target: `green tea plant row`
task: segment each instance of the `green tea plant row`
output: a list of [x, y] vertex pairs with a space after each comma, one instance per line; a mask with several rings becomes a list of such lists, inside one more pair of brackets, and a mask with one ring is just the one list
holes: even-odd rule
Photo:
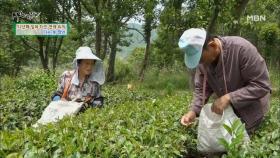
[[[181, 116], [186, 110], [191, 95], [187, 92], [181, 92], [173, 96], [163, 95], [151, 90], [134, 90], [130, 91], [123, 85], [111, 85], [103, 87], [103, 93], [106, 98], [106, 103], [105, 108], [99, 109], [91, 109], [75, 117], [69, 117], [64, 119], [56, 124], [52, 124], [35, 129], [30, 127], [40, 116], [43, 110], [49, 102], [49, 96], [56, 87], [56, 78], [43, 73], [34, 73], [27, 77], [18, 79], [7, 85], [11, 91], [2, 91], [5, 97], [1, 97], [1, 129], [0, 136], [1, 140], [0, 145], [0, 157], [10, 156], [39, 157], [80, 157], [92, 156], [101, 157], [139, 157], [141, 154], [143, 157], [160, 156], [182, 156], [188, 153], [188, 151], [195, 151], [195, 133], [193, 127], [187, 130], [178, 123]], [[186, 142], [189, 149], [185, 148]]]
[[[195, 147], [196, 142], [194, 129], [186, 129], [180, 125], [179, 120], [186, 108], [184, 103], [190, 101], [189, 93], [183, 93], [179, 95], [167, 96], [160, 98], [148, 98], [144, 100], [133, 102], [129, 101], [113, 106], [108, 106], [102, 109], [91, 109], [75, 117], [69, 117], [64, 119], [56, 124], [52, 124], [35, 129], [31, 128], [25, 128], [24, 130], [8, 131], [6, 130], [1, 132], [0, 155], [3, 156], [12, 155], [21, 155], [27, 157], [151, 157], [155, 156], [162, 157], [173, 157], [182, 156], [188, 153], [188, 151], [195, 151]], [[189, 149], [185, 148], [187, 143]]]
[[[49, 75], [41, 71], [35, 71], [29, 75], [14, 79], [8, 77], [2, 79], [0, 89], [0, 130], [7, 129], [22, 129], [29, 126], [37, 121], [40, 117], [43, 111], [50, 101], [52, 93], [56, 90], [57, 86], [57, 81], [58, 77], [53, 75]], [[112, 85], [102, 87], [103, 94], [105, 98], [105, 106], [113, 106], [129, 101], [141, 101], [145, 100], [149, 98], [154, 98], [156, 93], [140, 90], [142, 91], [127, 91], [125, 85]]]
[[[50, 101], [50, 95], [56, 88], [56, 76], [49, 75], [41, 72], [34, 72], [27, 76], [15, 79], [5, 78], [1, 80], [2, 85], [0, 93], [0, 157], [91, 157], [193, 157], [199, 155], [196, 150], [196, 126], [192, 126], [188, 128], [181, 126], [179, 122], [182, 115], [187, 111], [187, 107], [191, 100], [192, 94], [187, 91], [177, 91], [165, 93], [161, 91], [149, 89], [137, 88], [131, 91], [127, 90], [126, 85], [107, 85], [103, 87], [103, 94], [106, 98], [106, 104], [104, 108], [87, 110], [86, 112], [74, 117], [67, 117], [57, 123], [35, 128], [30, 127], [41, 115], [43, 110]], [[279, 102], [279, 98], [274, 96], [271, 102], [271, 109], [260, 129], [251, 140], [249, 147], [237, 146], [238, 149], [231, 149], [226, 157], [265, 157], [279, 157], [280, 135], [279, 121], [280, 117]]]

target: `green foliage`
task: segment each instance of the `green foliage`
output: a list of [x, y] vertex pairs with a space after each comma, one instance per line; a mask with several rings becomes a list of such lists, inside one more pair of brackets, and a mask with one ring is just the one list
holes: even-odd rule
[[144, 80], [144, 82], [142, 85], [144, 88], [149, 89], [155, 89], [161, 92], [167, 92], [165, 93], [170, 94], [173, 92], [177, 90], [185, 90], [189, 88], [188, 85], [188, 78], [187, 73], [184, 69], [177, 67], [178, 69], [175, 68], [171, 70], [169, 69], [164, 69], [160, 70], [153, 68], [149, 69]]
[[272, 99], [270, 112], [268, 114], [265, 118], [265, 120], [261, 125], [259, 129], [254, 134], [250, 139], [250, 143], [246, 144], [242, 144], [242, 134], [244, 130], [244, 126], [239, 122], [241, 121], [237, 121], [230, 127], [226, 127], [230, 133], [236, 129], [235, 136], [237, 137], [233, 138], [233, 139], [231, 143], [228, 142], [224, 140], [221, 140], [221, 142], [226, 148], [228, 152], [224, 157], [240, 158], [247, 157], [260, 157], [264, 158], [273, 157], [279, 157], [280, 149], [280, 131], [279, 127], [280, 125], [279, 121], [280, 117], [280, 111], [278, 107], [279, 105], [279, 97], [277, 98], [278, 97]]
[[[230, 157], [235, 158], [240, 157], [240, 149], [245, 147], [244, 142], [245, 141], [244, 139], [245, 125], [243, 124], [242, 123], [240, 119], [236, 119], [231, 125], [231, 126], [226, 125], [228, 124], [223, 124], [223, 126], [226, 130], [231, 136], [232, 137], [231, 140], [227, 141], [226, 139], [222, 138], [220, 138], [219, 142], [223, 145], [228, 153], [227, 152], [227, 157]], [[245, 143], [246, 145], [246, 142]]]
[[[278, 45], [280, 38], [280, 32], [279, 28], [280, 24], [279, 13], [279, 0], [273, 0], [265, 1], [258, 0], [254, 1], [250, 1], [246, 9], [245, 14], [241, 19], [241, 35], [246, 38], [254, 44], [258, 49], [258, 50], [266, 60], [266, 61], [270, 66], [274, 66], [279, 69], [280, 62], [279, 64], [280, 59], [279, 52], [280, 48]], [[248, 16], [265, 16], [265, 21], [256, 21], [248, 20]]]
[[134, 79], [136, 79], [137, 76], [135, 71], [133, 69], [132, 64], [128, 62], [123, 60], [117, 59], [116, 62], [116, 76], [115, 80], [119, 81], [120, 82], [128, 81]]
[[[232, 28], [240, 25], [239, 35], [248, 39], [254, 44], [273, 68], [270, 72], [273, 86], [273, 95], [270, 111], [266, 117], [259, 131], [254, 135], [246, 148], [241, 145], [241, 139], [244, 126], [235, 121], [231, 127], [224, 126], [230, 133], [235, 136], [231, 143], [221, 140], [228, 150], [228, 157], [279, 157], [280, 146], [279, 73], [279, 32], [280, 17], [279, 0], [260, 1], [262, 0], [250, 1], [240, 21], [236, 23], [237, 15], [235, 8], [236, 2], [242, 1], [219, 1], [171, 0], [167, 1], [113, 0], [108, 3], [104, 1], [81, 1], [81, 27], [77, 25], [78, 14], [69, 10], [78, 9], [74, 3], [78, 1], [34, 1], [30, 2], [14, 0], [0, 2], [2, 8], [0, 16], [2, 21], [0, 36], [2, 40], [0, 46], [0, 157], [119, 157], [197, 157], [196, 144], [196, 128], [192, 127], [187, 129], [178, 123], [190, 102], [192, 93], [184, 90], [188, 87], [188, 81], [183, 62], [183, 55], [178, 48], [178, 40], [183, 31], [192, 27], [202, 27], [207, 28], [212, 17], [213, 9], [217, 8], [222, 9], [217, 18], [215, 33], [222, 35], [228, 35]], [[79, 39], [86, 45], [92, 46], [96, 39], [94, 35], [96, 31], [92, 21], [99, 19], [102, 27], [102, 35], [107, 34], [110, 46], [115, 42], [120, 46], [130, 44], [124, 38], [129, 33], [126, 27], [129, 19], [138, 15], [145, 17], [155, 27], [154, 22], [159, 22], [156, 41], [152, 44], [148, 63], [149, 67], [143, 83], [137, 82], [138, 71], [142, 64], [145, 49], [137, 48], [127, 60], [116, 60], [116, 82], [125, 83], [120, 85], [115, 84], [103, 86], [102, 91], [105, 98], [105, 109], [92, 109], [75, 117], [68, 117], [55, 124], [50, 124], [33, 130], [30, 126], [37, 121], [45, 107], [49, 104], [51, 94], [56, 88], [58, 76], [49, 74], [42, 71], [30, 71], [19, 73], [23, 65], [40, 62], [34, 59], [39, 57], [30, 47], [23, 43], [21, 38], [14, 38], [11, 34], [10, 20], [11, 12], [18, 11], [28, 12], [32, 11], [41, 12], [40, 22], [52, 22], [57, 21], [64, 22], [69, 15], [59, 13], [57, 9], [64, 5], [68, 9], [70, 16], [74, 19], [70, 34], [65, 38], [58, 56], [59, 69], [64, 69], [61, 64], [70, 63], [73, 59], [75, 50], [80, 46]], [[266, 15], [267, 22], [248, 22], [246, 15]], [[37, 37], [32, 37], [24, 38], [30, 46], [37, 49]], [[164, 8], [160, 14], [151, 14], [156, 2], [160, 2], [160, 7]], [[131, 90], [127, 90], [126, 82], [130, 82], [135, 88]], [[14, 75], [23, 74], [23, 76], [16, 78], [2, 74]], [[49, 56], [50, 60], [54, 54], [51, 50]], [[149, 27], [138, 26], [149, 31]], [[116, 41], [112, 40], [112, 35], [116, 36]]]
[[0, 50], [0, 73], [3, 74], [10, 74], [10, 73], [13, 69], [11, 57], [7, 54], [1, 49]]
[[31, 125], [35, 120], [39, 118], [43, 110], [47, 105], [50, 99], [51, 94], [55, 91], [57, 85], [55, 77], [46, 73], [42, 71], [36, 71], [28, 75], [20, 77], [15, 80], [9, 77], [1, 78], [1, 82], [3, 83], [0, 88], [1, 88], [0, 95], [0, 107], [1, 111], [0, 116], [0, 121], [1, 123], [0, 130], [7, 129], [11, 129], [18, 128], [22, 129], [23, 127]]
[[257, 131], [252, 138], [248, 148], [244, 151], [239, 151], [242, 152], [241, 156], [246, 157], [267, 157], [265, 158], [271, 157], [275, 158], [280, 156], [280, 121], [279, 123], [280, 117], [279, 101], [280, 103], [279, 96], [271, 100], [271, 106], [269, 115], [266, 116], [265, 120], [267, 120], [262, 123], [260, 130]]
[[[181, 92], [168, 96], [161, 96], [157, 95], [156, 91], [141, 89], [138, 88], [132, 91], [127, 90], [126, 86], [120, 86], [110, 85], [103, 88], [104, 94], [106, 98], [106, 106], [102, 109], [91, 109], [75, 117], [68, 117], [55, 124], [51, 124], [35, 129], [27, 127], [22, 130], [8, 130], [14, 126], [10, 126], [11, 120], [0, 123], [6, 127], [0, 133], [0, 157], [10, 156], [39, 157], [131, 157], [149, 157], [153, 156], [164, 157], [173, 157], [182, 156], [195, 149], [195, 135], [194, 128], [185, 129], [179, 122], [180, 118], [185, 110], [187, 104], [191, 99], [189, 92]], [[25, 121], [28, 127], [37, 120], [43, 109], [38, 107], [44, 107], [49, 101], [45, 99], [44, 104], [27, 100], [16, 100], [16, 103], [22, 101], [25, 106], [15, 105], [16, 108], [24, 108], [30, 115], [29, 120], [20, 120], [18, 116], [14, 122]], [[53, 80], [49, 76], [50, 82], [41, 81], [41, 85], [32, 82], [42, 79], [40, 78], [46, 74], [36, 73], [27, 78], [22, 82], [15, 81], [16, 86], [19, 84], [24, 89], [26, 98], [33, 98], [34, 95], [32, 91], [40, 86], [47, 87]], [[22, 111], [4, 111], [5, 116], [1, 116], [1, 120], [12, 112], [15, 115], [22, 115]], [[11, 101], [7, 100], [2, 108], [7, 109], [15, 109], [6, 104]], [[37, 97], [33, 100], [42, 100]], [[184, 144], [188, 144], [187, 149]], [[36, 111], [36, 114], [31, 114]]]
[[55, 78], [55, 76], [47, 73], [43, 71], [39, 70], [36, 72], [34, 72], [28, 75], [29, 76], [24, 76], [21, 78], [17, 80], [15, 84], [19, 87], [16, 88], [19, 88], [23, 90], [30, 91], [30, 90], [32, 91], [37, 90], [41, 91], [48, 90], [48, 91], [54, 88], [57, 84]]
[[[0, 106], [0, 121], [1, 126], [0, 133], [0, 157], [93, 157], [174, 157], [197, 156], [196, 145], [196, 126], [186, 128], [181, 126], [179, 121], [182, 115], [186, 112], [186, 107], [190, 104], [192, 94], [187, 91], [178, 91], [180, 85], [174, 81], [180, 82], [182, 79], [175, 77], [171, 80], [158, 85], [157, 81], [144, 81], [143, 85], [136, 84], [135, 89], [131, 90], [127, 89], [126, 85], [107, 85], [102, 88], [103, 94], [105, 97], [105, 108], [101, 109], [91, 109], [75, 117], [67, 117], [57, 123], [44, 126], [35, 129], [30, 127], [41, 115], [43, 110], [50, 101], [50, 95], [56, 88], [56, 76], [46, 74], [42, 71], [36, 71], [27, 75], [14, 79], [7, 76], [1, 79]], [[252, 137], [249, 146], [243, 148], [240, 140], [245, 127], [238, 122], [234, 122], [231, 127], [225, 126], [229, 132], [236, 136], [228, 146], [228, 157], [265, 157], [279, 157], [280, 136], [279, 125], [280, 114], [279, 105], [279, 98], [273, 97], [271, 105], [270, 113], [266, 116], [265, 121], [258, 132]], [[171, 76], [179, 72], [173, 72], [167, 71], [164, 77], [160, 71], [157, 80]], [[152, 82], [158, 86], [152, 87], [146, 87], [145, 84]], [[165, 86], [167, 93], [162, 93]], [[170, 93], [168, 89], [173, 89]]]
[[278, 24], [273, 23], [269, 23], [265, 25], [261, 28], [260, 34], [260, 38], [268, 45], [273, 45], [277, 43], [280, 43], [278, 42], [280, 39], [280, 30], [278, 26], [276, 25]]
[[280, 95], [280, 79], [279, 81], [280, 76], [279, 69], [272, 67], [269, 70], [270, 75], [270, 79], [272, 86], [272, 96], [279, 97]]
[[[145, 48], [135, 48], [132, 52], [127, 59], [128, 62], [135, 66], [135, 68], [139, 68], [141, 65], [144, 58], [144, 56]], [[151, 63], [151, 59], [150, 57], [150, 61]]]

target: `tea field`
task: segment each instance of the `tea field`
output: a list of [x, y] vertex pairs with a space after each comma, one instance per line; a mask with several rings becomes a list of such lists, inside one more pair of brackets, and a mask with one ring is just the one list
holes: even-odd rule
[[[49, 75], [40, 71], [35, 71], [25, 76], [17, 78], [4, 77], [1, 79], [0, 104], [0, 157], [25, 157], [29, 158], [60, 157], [67, 157], [71, 158], [86, 157], [199, 157], [196, 147], [196, 124], [187, 128], [180, 125], [180, 118], [187, 110], [192, 98], [192, 92], [185, 90], [175, 90], [171, 91], [164, 89], [160, 90], [150, 89], [140, 86], [135, 85], [134, 89], [128, 90], [126, 84], [113, 84], [102, 87], [103, 94], [106, 99], [104, 108], [96, 109], [90, 109], [74, 117], [67, 117], [57, 123], [35, 128], [31, 127], [41, 115], [44, 109], [50, 101], [50, 97], [52, 93], [56, 88], [57, 75]], [[260, 129], [252, 138], [250, 145], [246, 147], [240, 146], [235, 157], [280, 157], [280, 122], [279, 97], [274, 95], [272, 98], [270, 111]], [[232, 150], [228, 154], [223, 157], [233, 157]]]

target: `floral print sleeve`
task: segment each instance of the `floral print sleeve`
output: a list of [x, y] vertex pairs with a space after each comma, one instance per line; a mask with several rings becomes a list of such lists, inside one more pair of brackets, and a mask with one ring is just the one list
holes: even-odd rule
[[79, 81], [77, 81], [78, 83], [72, 81], [75, 80], [79, 79], [78, 78], [74, 78], [78, 75], [73, 75], [74, 73], [74, 71], [65, 71], [61, 76], [58, 86], [57, 91], [55, 94], [56, 95], [62, 96], [64, 89], [65, 86], [67, 82], [71, 83], [69, 89], [68, 88], [67, 98], [65, 99], [75, 101], [75, 100], [79, 100], [83, 101], [87, 98], [89, 97], [93, 99], [99, 97], [100, 97], [101, 93], [100, 92], [100, 86], [97, 82], [86, 79], [82, 85], [79, 85]]
[[63, 93], [65, 84], [66, 82], [70, 82], [72, 76], [74, 72], [72, 71], [66, 71], [61, 75], [60, 80], [58, 86], [58, 87], [57, 91], [60, 92], [61, 92], [61, 95]]
[[54, 96], [59, 96], [61, 97], [63, 93], [64, 89], [64, 88], [65, 83], [68, 79], [69, 81], [72, 75], [70, 74], [74, 73], [70, 71], [66, 71], [61, 74], [63, 75], [60, 75], [60, 79], [59, 80], [57, 89], [55, 93], [53, 94], [52, 98], [52, 100]]

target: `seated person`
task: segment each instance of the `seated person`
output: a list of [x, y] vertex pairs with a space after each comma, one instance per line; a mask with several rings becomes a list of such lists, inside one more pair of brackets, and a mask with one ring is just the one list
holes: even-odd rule
[[61, 76], [60, 82], [57, 90], [52, 97], [52, 101], [62, 100], [82, 102], [93, 104], [94, 99], [101, 97], [101, 91], [100, 86], [104, 83], [105, 79], [105, 74], [103, 70], [103, 64], [101, 59], [94, 55], [89, 47], [79, 47], [76, 53], [76, 57], [73, 62], [74, 66], [74, 70], [70, 71], [65, 71]]

